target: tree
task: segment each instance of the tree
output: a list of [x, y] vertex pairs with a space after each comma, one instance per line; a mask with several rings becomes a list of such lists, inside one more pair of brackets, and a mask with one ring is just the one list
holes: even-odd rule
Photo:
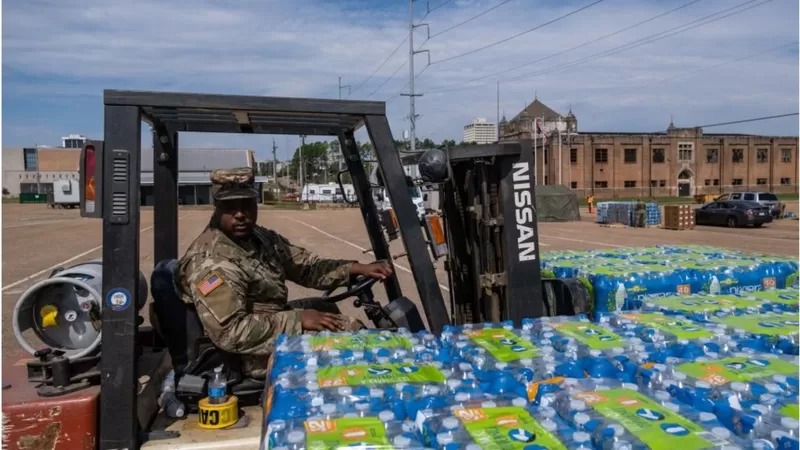
[[[328, 142], [318, 141], [317, 142], [307, 143], [302, 148], [302, 157], [304, 165], [303, 176], [304, 180], [303, 184], [312, 183], [318, 183], [325, 178], [325, 171], [328, 166], [328, 160], [327, 156], [328, 150]], [[294, 153], [290, 166], [290, 176], [296, 178], [299, 174], [298, 170], [300, 165], [300, 148], [298, 147]]]
[[442, 143], [442, 145], [447, 147], [448, 148], [452, 148], [457, 146], [457, 144], [455, 140], [444, 140]]

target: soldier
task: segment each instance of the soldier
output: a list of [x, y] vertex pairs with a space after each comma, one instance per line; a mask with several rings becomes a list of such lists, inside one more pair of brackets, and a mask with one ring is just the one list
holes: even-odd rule
[[646, 227], [646, 206], [644, 202], [640, 199], [638, 199], [635, 206], [635, 212], [636, 220], [635, 227]]
[[[211, 178], [215, 210], [209, 224], [190, 246], [178, 266], [177, 281], [184, 302], [194, 304], [207, 335], [217, 347], [228, 352], [241, 355], [245, 374], [254, 378], [263, 378], [266, 374], [266, 365], [279, 334], [296, 335], [309, 331], [331, 331], [356, 330], [364, 327], [360, 321], [331, 312], [324, 312], [287, 303], [287, 279], [305, 287], [321, 290], [333, 289], [346, 284], [352, 276], [362, 275], [383, 280], [393, 273], [388, 263], [361, 264], [355, 261], [319, 258], [306, 250], [292, 244], [278, 233], [256, 225], [259, 194], [255, 187], [252, 168], [213, 171]], [[323, 304], [334, 311], [339, 311], [335, 305]]]

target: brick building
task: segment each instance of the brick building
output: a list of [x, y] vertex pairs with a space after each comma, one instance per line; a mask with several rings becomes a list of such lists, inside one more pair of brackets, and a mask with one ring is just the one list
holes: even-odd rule
[[510, 121], [500, 121], [501, 140], [534, 139], [533, 124], [538, 121], [536, 145], [537, 177], [541, 184], [564, 184], [583, 197], [593, 194], [597, 198], [615, 198], [675, 196], [687, 196], [749, 190], [789, 193], [798, 192], [798, 136], [769, 136], [704, 133], [701, 128], [678, 128], [672, 122], [665, 132], [651, 133], [586, 132], [579, 131], [577, 119], [571, 110], [567, 116], [562, 116], [536, 100]]

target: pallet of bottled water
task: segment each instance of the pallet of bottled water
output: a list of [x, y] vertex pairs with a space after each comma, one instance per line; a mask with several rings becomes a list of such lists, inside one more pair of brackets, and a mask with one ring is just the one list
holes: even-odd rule
[[[744, 296], [769, 299], [760, 295], [778, 289], [792, 289], [795, 293], [798, 288], [798, 262], [795, 258], [749, 253], [713, 247], [691, 246], [659, 246], [610, 250], [572, 251], [551, 251], [542, 253], [542, 276], [558, 278], [579, 278], [589, 287], [593, 305], [593, 315], [597, 318], [620, 311], [640, 309], [645, 302], [662, 297], [701, 294]], [[788, 300], [796, 309], [797, 301]], [[774, 303], [779, 300], [768, 299]]]
[[[654, 308], [608, 315], [598, 322], [583, 316], [528, 319], [516, 327], [510, 322], [447, 326], [441, 334], [379, 331], [373, 330], [354, 333], [323, 333], [314, 336], [280, 337], [275, 349], [261, 449], [522, 449], [798, 449], [798, 369], [798, 357], [767, 336], [694, 315]], [[797, 312], [764, 310], [750, 311], [751, 321], [775, 321], [775, 314], [797, 321]], [[715, 318], [748, 317], [732, 310]], [[797, 344], [796, 334], [784, 338]]]

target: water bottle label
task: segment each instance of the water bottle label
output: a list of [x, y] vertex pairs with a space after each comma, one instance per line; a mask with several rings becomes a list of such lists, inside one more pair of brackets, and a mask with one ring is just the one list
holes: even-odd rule
[[601, 350], [624, 346], [624, 339], [620, 336], [605, 328], [593, 324], [578, 322], [561, 322], [552, 324], [559, 333], [573, 338], [592, 349]]
[[755, 355], [751, 357], [739, 357], [725, 358], [710, 362], [698, 362], [681, 364], [675, 369], [691, 377], [708, 382], [713, 385], [720, 385], [732, 382], [747, 382], [777, 375], [795, 375], [797, 371], [797, 365], [787, 361], [776, 358], [762, 358]]
[[786, 405], [779, 410], [780, 413], [785, 416], [791, 418], [796, 419], [800, 417], [800, 408], [797, 403], [796, 403]]
[[684, 450], [697, 450], [711, 448], [713, 443], [708, 440], [706, 431], [691, 421], [635, 391], [627, 389], [610, 389], [601, 391], [582, 392], [574, 395], [589, 405], [598, 413], [610, 420], [617, 422], [653, 450], [673, 450], [677, 448]]
[[472, 408], [456, 410], [452, 413], [460, 419], [467, 431], [475, 442], [484, 448], [521, 449], [531, 448], [531, 444], [536, 444], [535, 448], [558, 449], [566, 450], [567, 448], [560, 440], [549, 431], [543, 427], [522, 407], [497, 407], [493, 408]]
[[668, 316], [655, 313], [628, 313], [621, 316], [622, 317], [637, 322], [638, 324], [657, 329], [666, 333], [673, 335], [678, 339], [688, 339], [713, 338], [714, 334], [709, 331], [698, 324], [692, 322], [677, 320]]
[[497, 360], [503, 362], [509, 362], [527, 358], [532, 358], [538, 356], [537, 348], [531, 343], [509, 330], [501, 328], [482, 328], [484, 329], [466, 331], [465, 334], [471, 338], [476, 344], [482, 347]]
[[353, 446], [374, 449], [392, 448], [389, 439], [386, 434], [384, 424], [377, 418], [371, 417], [363, 418], [345, 418], [333, 420], [307, 420], [304, 425], [307, 432], [306, 448], [310, 450], [325, 450], [333, 448], [343, 448]]
[[767, 301], [789, 307], [793, 307], [792, 309], [796, 310], [800, 301], [800, 294], [797, 289], [779, 289], [781, 290], [763, 291], [759, 291], [746, 294], [747, 296]]
[[221, 387], [209, 387], [208, 392], [209, 399], [210, 398], [221, 398], [225, 396], [226, 395], [226, 391], [225, 387], [219, 386]]
[[716, 322], [721, 323], [734, 328], [740, 328], [750, 333], [780, 337], [783, 336], [789, 336], [794, 333], [797, 333], [799, 322], [796, 314], [790, 313], [763, 313], [756, 316], [746, 315], [736, 316], [716, 317], [712, 319]]
[[651, 299], [650, 302], [663, 309], [678, 312], [696, 313], [699, 312], [714, 312], [728, 310], [732, 308], [743, 309], [757, 309], [764, 303], [756, 300], [738, 297], [731, 295], [718, 295], [714, 296], [698, 295], [689, 297], [671, 296]]
[[388, 335], [375, 333], [350, 335], [340, 336], [315, 336], [310, 339], [310, 344], [313, 351], [346, 350], [360, 350], [380, 348], [395, 349], [412, 349], [412, 344], [410, 340], [401, 336]]
[[447, 380], [442, 372], [434, 366], [430, 365], [400, 364], [362, 364], [320, 368], [317, 373], [319, 386], [323, 388], [342, 386], [360, 386], [403, 383], [443, 383]]

